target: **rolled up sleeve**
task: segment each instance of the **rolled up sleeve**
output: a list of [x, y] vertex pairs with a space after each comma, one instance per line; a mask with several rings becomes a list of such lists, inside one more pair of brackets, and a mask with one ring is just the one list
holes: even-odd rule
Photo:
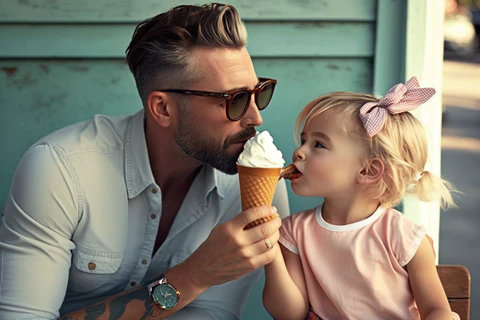
[[27, 151], [16, 170], [8, 197], [0, 230], [0, 319], [55, 319], [59, 317], [59, 310], [65, 297], [71, 260], [71, 250], [75, 249], [71, 238], [79, 219], [80, 205], [74, 176], [67, 163], [51, 145], [43, 144], [31, 148]]

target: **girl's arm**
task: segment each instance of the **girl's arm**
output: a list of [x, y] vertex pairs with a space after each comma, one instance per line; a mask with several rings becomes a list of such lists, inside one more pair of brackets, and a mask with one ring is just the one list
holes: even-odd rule
[[406, 266], [410, 282], [414, 297], [420, 312], [421, 318], [426, 320], [431, 319], [439, 319], [452, 320], [452, 313], [445, 293], [437, 272], [435, 264], [435, 256], [427, 237], [424, 237], [416, 253], [410, 262]]
[[281, 250], [275, 259], [269, 264], [265, 266], [266, 279], [263, 294], [263, 302], [266, 309], [274, 319], [278, 320], [285, 319], [291, 320], [298, 319], [306, 319], [309, 307], [308, 298], [301, 262], [299, 256], [291, 252], [279, 243], [273, 248], [276, 250]]

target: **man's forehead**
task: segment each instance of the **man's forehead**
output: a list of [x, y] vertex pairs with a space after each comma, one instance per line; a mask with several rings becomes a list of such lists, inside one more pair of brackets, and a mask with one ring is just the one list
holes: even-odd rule
[[255, 73], [252, 61], [245, 47], [237, 49], [223, 48], [195, 48], [191, 55], [193, 67], [198, 68], [203, 75], [202, 80], [197, 84], [203, 88], [197, 87], [195, 89], [204, 90], [208, 90], [225, 91], [243, 88], [252, 88], [258, 83], [258, 79]]

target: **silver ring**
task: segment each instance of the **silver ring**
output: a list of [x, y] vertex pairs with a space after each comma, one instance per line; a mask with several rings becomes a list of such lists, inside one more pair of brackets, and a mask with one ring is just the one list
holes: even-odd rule
[[265, 238], [267, 239], [264, 239], [264, 243], [265, 243], [267, 249], [271, 249], [273, 246], [269, 238]]

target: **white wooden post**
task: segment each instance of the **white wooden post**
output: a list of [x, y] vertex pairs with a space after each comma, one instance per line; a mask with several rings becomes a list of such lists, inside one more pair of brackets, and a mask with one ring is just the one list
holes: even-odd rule
[[[443, 55], [443, 35], [444, 1], [434, 0], [408, 0], [407, 12], [406, 39], [405, 72], [405, 81], [414, 75], [418, 77], [421, 86], [435, 88], [438, 93], [427, 103], [412, 113], [422, 122], [430, 134], [429, 145], [429, 157], [430, 171], [435, 174], [439, 175], [441, 166], [441, 128], [442, 106], [442, 77]], [[440, 210], [439, 204], [435, 202], [430, 203], [422, 202], [413, 197], [408, 197], [404, 199], [403, 209], [405, 214], [414, 221], [427, 226], [429, 235], [433, 238], [438, 262]]]

